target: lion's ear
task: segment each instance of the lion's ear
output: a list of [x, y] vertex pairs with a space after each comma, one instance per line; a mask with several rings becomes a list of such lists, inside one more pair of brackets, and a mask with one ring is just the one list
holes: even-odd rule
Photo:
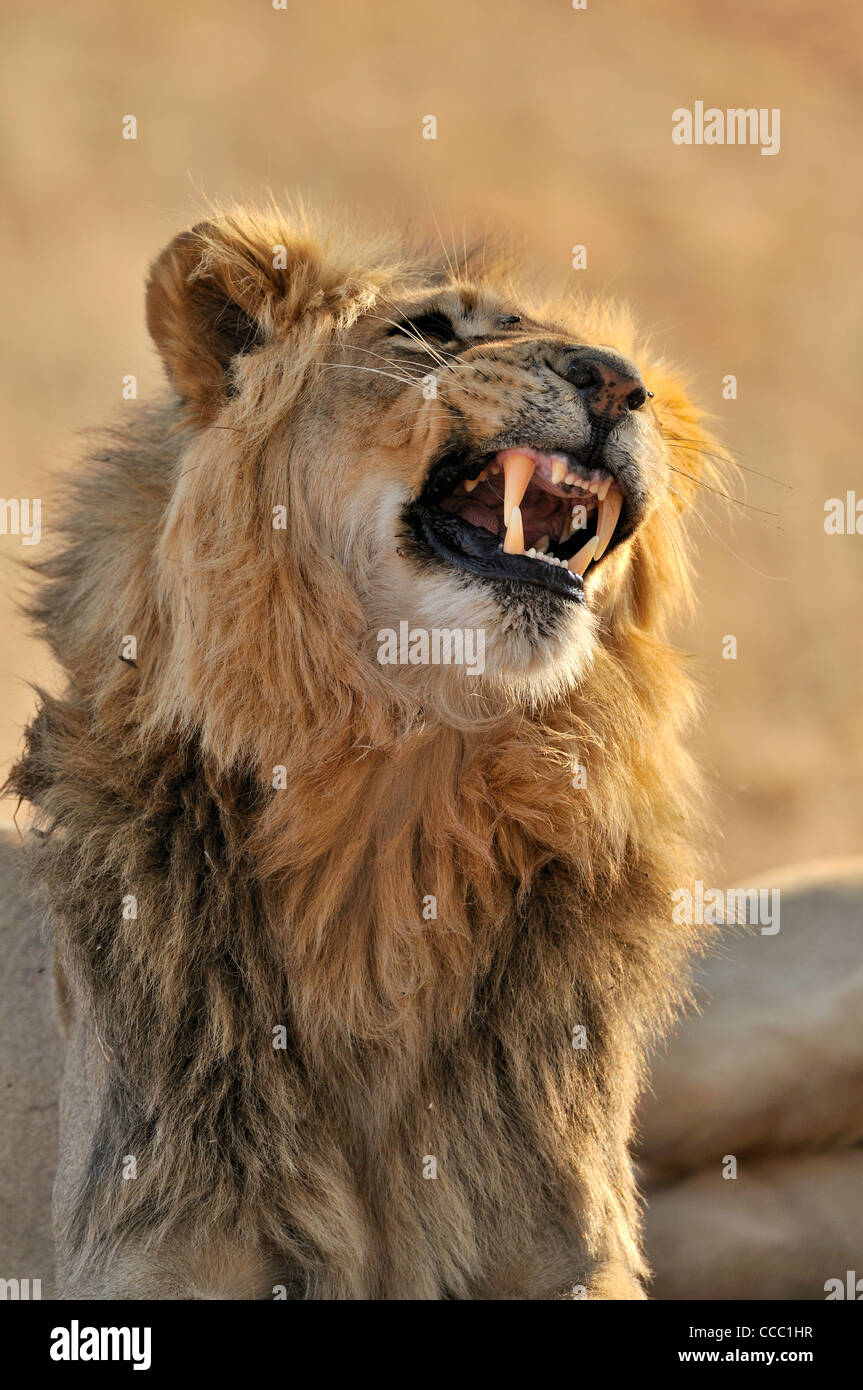
[[215, 222], [203, 222], [177, 236], [155, 260], [148, 279], [146, 305], [148, 327], [178, 394], [207, 417], [225, 397], [230, 385], [229, 369], [233, 359], [266, 343], [273, 326], [273, 302], [284, 290], [283, 278], [273, 266], [273, 247], [261, 228], [233, 217]]

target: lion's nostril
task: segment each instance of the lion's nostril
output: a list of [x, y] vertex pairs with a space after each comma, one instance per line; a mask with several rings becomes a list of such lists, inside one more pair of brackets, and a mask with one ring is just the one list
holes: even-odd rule
[[592, 390], [599, 387], [603, 382], [597, 369], [590, 364], [581, 364], [569, 373], [569, 380], [580, 392]]
[[644, 387], [639, 386], [632, 390], [627, 398], [627, 405], [630, 411], [635, 411], [641, 408], [645, 403], [647, 399], [647, 393]]

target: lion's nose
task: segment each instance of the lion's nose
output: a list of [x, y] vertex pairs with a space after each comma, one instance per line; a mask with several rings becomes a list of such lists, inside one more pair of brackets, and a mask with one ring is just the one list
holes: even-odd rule
[[637, 367], [626, 358], [610, 351], [592, 349], [578, 350], [568, 353], [559, 373], [575, 388], [592, 417], [616, 424], [626, 413], [639, 410], [649, 397]]

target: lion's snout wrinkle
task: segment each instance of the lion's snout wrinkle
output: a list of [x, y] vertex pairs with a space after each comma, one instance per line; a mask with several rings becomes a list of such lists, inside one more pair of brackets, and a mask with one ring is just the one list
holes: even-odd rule
[[[65, 689], [43, 696], [9, 787], [32, 804], [38, 829], [28, 850], [73, 1006], [56, 1214], [65, 1297], [639, 1298], [644, 1270], [628, 1141], [648, 1040], [665, 1030], [684, 996], [694, 933], [671, 920], [670, 893], [695, 877], [702, 812], [700, 781], [681, 739], [695, 706], [686, 666], [667, 640], [668, 619], [688, 596], [686, 511], [716, 449], [675, 375], [649, 357], [624, 314], [604, 304], [545, 316], [489, 256], [453, 266], [398, 241], [236, 210], [180, 234], [153, 264], [147, 317], [171, 390], [98, 445], [80, 476], [31, 611], [65, 673]], [[581, 376], [571, 374], [572, 344], [586, 344]]]

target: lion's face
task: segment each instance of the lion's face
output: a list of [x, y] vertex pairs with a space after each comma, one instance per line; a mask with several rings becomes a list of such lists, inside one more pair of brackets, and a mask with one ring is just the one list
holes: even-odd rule
[[481, 630], [488, 676], [576, 677], [585, 667], [608, 586], [617, 583], [629, 560], [629, 540], [667, 493], [668, 470], [651, 399], [638, 367], [610, 345], [593, 343], [559, 325], [537, 322], [521, 306], [476, 289], [453, 285], [388, 301], [361, 316], [321, 370], [304, 411], [308, 424], [303, 483], [330, 543], [352, 576], [374, 631]]
[[[675, 532], [707, 445], [695, 411], [667, 372], [636, 365], [625, 337], [614, 338], [613, 320], [553, 321], [486, 284], [457, 280], [417, 265], [345, 271], [308, 242], [286, 249], [284, 228], [235, 219], [186, 232], [163, 253], [151, 279], [148, 307], [151, 328], [177, 385], [203, 430], [222, 430], [210, 455], [235, 444], [266, 459], [259, 488], [287, 501], [287, 544], [298, 575], [319, 577], [327, 563], [337, 565], [365, 619], [359, 646], [386, 681], [426, 688], [472, 679], [539, 696], [573, 686], [586, 674], [597, 642], [617, 640], [625, 628], [654, 626], [683, 569]], [[434, 670], [434, 634], [443, 635], [442, 669]], [[202, 522], [219, 510], [201, 496]], [[277, 270], [271, 252], [286, 252]], [[226, 465], [233, 488], [238, 470]]]

